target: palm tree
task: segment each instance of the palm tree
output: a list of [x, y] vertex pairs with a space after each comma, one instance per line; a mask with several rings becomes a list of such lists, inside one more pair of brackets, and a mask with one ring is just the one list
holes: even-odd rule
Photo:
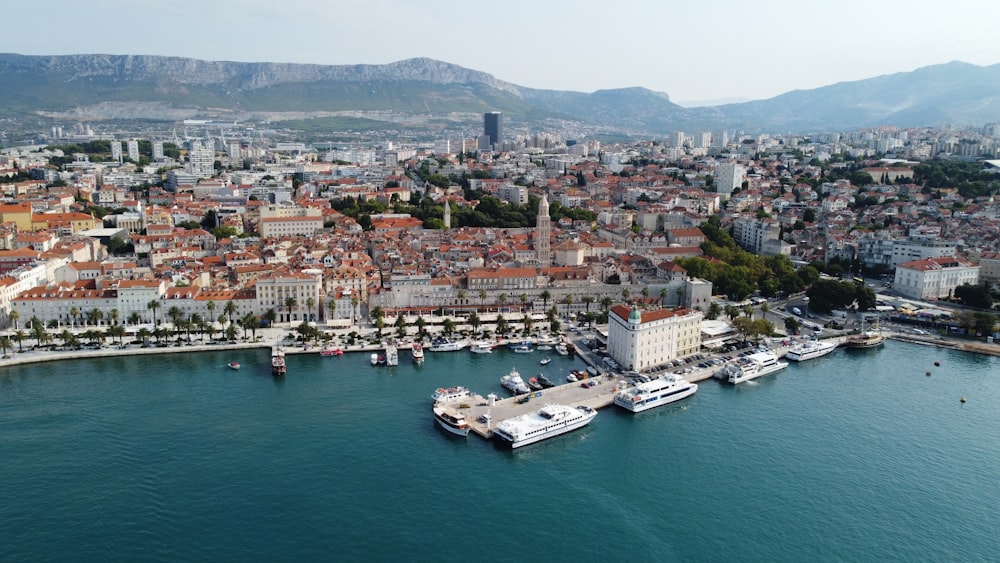
[[288, 314], [288, 322], [290, 323], [292, 320], [292, 309], [298, 306], [296, 298], [290, 296], [285, 299], [284, 305], [285, 304]]
[[481, 324], [481, 320], [478, 315], [474, 310], [469, 316], [468, 320], [473, 329], [474, 334], [478, 333], [478, 329]]
[[405, 338], [407, 333], [405, 316], [400, 312], [397, 315], [394, 325], [397, 329], [397, 336], [400, 338]]
[[277, 317], [277, 313], [275, 309], [270, 308], [264, 313], [263, 317], [266, 322], [268, 322], [268, 326], [272, 326], [275, 321], [276, 321]]
[[126, 333], [125, 327], [119, 324], [115, 324], [108, 328], [107, 334], [113, 338], [118, 337], [120, 346], [124, 345], [123, 344], [123, 337]]
[[201, 337], [201, 342], [204, 343], [204, 328], [205, 322], [199, 313], [194, 313], [190, 315], [189, 321], [189, 325], [194, 328], [200, 333]]
[[606, 296], [600, 299], [600, 305], [604, 313], [606, 313], [609, 311], [610, 307], [613, 303], [613, 299], [609, 296]]
[[259, 322], [256, 316], [251, 313], [249, 313], [242, 318], [242, 322], [244, 326], [248, 326], [251, 330], [254, 341], [256, 338], [256, 330], [258, 326]]
[[215, 316], [216, 305], [214, 301], [210, 300], [206, 305], [208, 313], [208, 321], [214, 323], [216, 317]]
[[167, 315], [171, 320], [174, 326], [174, 331], [179, 340], [179, 334], [181, 326], [180, 320], [183, 316], [183, 312], [176, 306], [172, 306], [167, 312]]
[[232, 324], [233, 320], [233, 316], [237, 309], [235, 304], [232, 300], [228, 300], [224, 306], [223, 311], [228, 318], [229, 324]]
[[12, 346], [8, 337], [4, 337], [0, 338], [0, 349], [2, 349], [4, 359], [8, 359], [8, 351], [12, 349]]
[[624, 288], [621, 293], [623, 301], [628, 302], [631, 295], [631, 291], [627, 288]]
[[143, 343], [144, 346], [148, 345], [148, 340], [152, 333], [147, 327], [143, 327], [138, 330], [136, 334], [140, 339]]
[[327, 305], [330, 311], [330, 319], [335, 318], [335, 313], [337, 306], [336, 298], [332, 297], [328, 298]]
[[33, 316], [30, 321], [31, 325], [32, 336], [36, 339], [36, 346], [40, 346], [46, 341], [47, 333], [43, 323], [38, 317]]
[[132, 311], [127, 318], [127, 322], [132, 325], [136, 325], [140, 323], [141, 319], [141, 315], [136, 311]]
[[551, 297], [551, 293], [546, 288], [540, 295], [543, 301], [543, 307], [547, 308], [547, 303], [548, 301]]
[[509, 332], [510, 328], [509, 324], [505, 317], [501, 313], [497, 318], [497, 331], [500, 335], [505, 336]]
[[571, 307], [574, 302], [574, 298], [571, 294], [567, 294], [564, 298], [563, 300], [565, 304], [567, 307], [567, 314], [569, 314]]
[[116, 308], [112, 308], [109, 312], [109, 318], [112, 324], [117, 325], [120, 318], [120, 311]]
[[313, 312], [316, 303], [314, 297], [308, 297], [306, 301], [306, 305], [307, 309], [306, 318], [308, 320], [313, 320]]
[[443, 331], [445, 335], [450, 335], [454, 333], [456, 326], [454, 321], [450, 318], [446, 318], [443, 323]]
[[590, 295], [586, 295], [580, 299], [585, 305], [585, 312], [589, 312], [589, 308], [591, 304], [593, 304], [596, 300], [595, 296]]
[[457, 297], [458, 295], [459, 304], [464, 304], [464, 301], [466, 296], [466, 292], [463, 288], [458, 291]]
[[530, 314], [525, 313], [523, 317], [522, 322], [524, 329], [525, 335], [530, 334], [533, 327], [533, 320]]
[[156, 310], [160, 308], [162, 303], [157, 299], [152, 299], [147, 305], [147, 310], [150, 310], [152, 313], [153, 324], [158, 325], [156, 317]]
[[100, 322], [104, 316], [102, 311], [97, 308], [93, 308], [87, 315], [88, 319], [94, 326], [98, 326]]
[[354, 325], [356, 321], [357, 312], [357, 308], [360, 302], [359, 298], [355, 295], [352, 295], [351, 299], [352, 309], [352, 325]]
[[78, 308], [74, 306], [70, 310], [70, 315], [72, 319], [73, 325], [76, 326], [77, 322], [80, 312]]
[[660, 290], [660, 294], [661, 307], [663, 304], [663, 302], [666, 298], [669, 292], [667, 288], [663, 288]]
[[523, 310], [529, 299], [529, 297], [527, 293], [521, 293], [519, 296], [519, 300], [520, 302]]
[[27, 337], [27, 333], [23, 330], [17, 330], [14, 334], [14, 339], [18, 342], [19, 352], [23, 352], [23, 340]]
[[17, 330], [18, 328], [18, 320], [20, 315], [19, 314], [16, 310], [10, 312], [8, 316], [9, 320], [13, 323], [14, 329]]
[[501, 293], [498, 297], [498, 302], [501, 308], [505, 306], [507, 304], [508, 298], [507, 294], [505, 294]]
[[487, 297], [487, 293], [484, 288], [479, 291], [479, 295], [481, 302], [481, 309], [484, 305], [485, 299]]
[[425, 329], [426, 325], [426, 320], [422, 316], [418, 316], [416, 320], [416, 325], [418, 330], [417, 334], [419, 338], [422, 338], [427, 334]]
[[649, 295], [650, 295], [650, 291], [648, 286], [644, 286], [641, 291], [641, 295], [642, 294], [644, 299], [648, 299]]

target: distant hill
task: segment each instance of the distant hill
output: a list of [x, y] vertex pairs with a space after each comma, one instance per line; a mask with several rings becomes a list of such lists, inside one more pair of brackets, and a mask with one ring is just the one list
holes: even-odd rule
[[279, 121], [342, 117], [410, 124], [470, 120], [483, 111], [500, 110], [517, 122], [532, 124], [556, 118], [631, 132], [661, 134], [676, 130], [694, 131], [727, 128], [773, 132], [805, 132], [851, 129], [878, 125], [933, 126], [946, 121], [957, 124], [979, 124], [1000, 119], [1000, 65], [983, 67], [957, 62], [926, 67], [913, 71], [789, 93], [766, 100], [707, 107], [683, 107], [672, 102], [668, 95], [641, 88], [602, 90], [592, 93], [531, 89], [501, 81], [489, 74], [430, 59], [417, 58], [384, 65], [313, 65], [274, 63], [215, 62], [175, 57], [106, 55], [33, 56], [0, 53], [0, 117], [33, 114], [66, 119], [145, 119], [173, 121], [193, 117], [260, 119]]

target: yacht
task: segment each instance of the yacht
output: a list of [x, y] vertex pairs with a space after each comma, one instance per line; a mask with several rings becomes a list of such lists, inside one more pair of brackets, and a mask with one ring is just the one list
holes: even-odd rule
[[641, 412], [653, 408], [672, 403], [693, 395], [698, 390], [698, 385], [687, 381], [675, 374], [671, 374], [640, 383], [634, 386], [623, 389], [617, 393], [614, 398], [615, 404], [632, 412]]
[[828, 341], [810, 340], [791, 347], [785, 355], [787, 359], [795, 361], [804, 361], [821, 357], [833, 352], [837, 347], [836, 341]]
[[521, 343], [513, 346], [511, 349], [514, 353], [531, 353], [533, 350], [529, 343]]
[[433, 409], [434, 416], [439, 425], [450, 433], [461, 436], [468, 436], [470, 428], [463, 413], [456, 412], [452, 412], [448, 409], [436, 405]]
[[461, 386], [453, 386], [455, 387], [443, 388], [439, 388], [431, 395], [435, 403], [448, 403], [458, 401], [464, 399], [472, 398], [472, 393], [468, 388]]
[[470, 352], [478, 354], [487, 354], [492, 353], [493, 347], [491, 343], [486, 341], [477, 341], [470, 346]]
[[556, 353], [562, 356], [565, 356], [569, 354], [568, 348], [565, 344], [561, 343], [557, 345], [556, 344], [555, 349]]
[[380, 358], [379, 354], [373, 352], [370, 356], [370, 362], [372, 366], [375, 366], [379, 364]]
[[537, 377], [531, 377], [527, 382], [530, 389], [538, 391], [543, 389], [543, 386]]
[[395, 345], [390, 343], [386, 346], [385, 351], [385, 364], [388, 366], [398, 366], [398, 350]]
[[463, 349], [469, 345], [469, 341], [453, 341], [447, 338], [435, 338], [432, 342], [428, 350], [432, 352], [444, 352], [457, 351]]
[[498, 423], [494, 430], [494, 435], [512, 448], [516, 448], [531, 444], [569, 432], [585, 426], [591, 422], [596, 415], [598, 411], [586, 406], [547, 405], [536, 412], [515, 417]]
[[510, 373], [501, 378], [501, 384], [510, 391], [515, 394], [521, 394], [530, 392], [530, 388], [525, 383], [516, 369], [512, 369]]
[[424, 354], [422, 345], [419, 343], [413, 343], [411, 350], [411, 358], [414, 363], [421, 364], [424, 360]]
[[716, 373], [715, 377], [732, 384], [738, 384], [779, 371], [787, 367], [788, 362], [779, 362], [777, 356], [771, 352], [760, 352], [737, 358], [726, 365]]
[[277, 376], [284, 376], [286, 372], [285, 352], [279, 347], [277, 346], [272, 349], [272, 375]]
[[555, 387], [556, 384], [552, 381], [548, 379], [544, 374], [540, 374], [536, 376], [537, 382], [544, 388], [548, 388]]

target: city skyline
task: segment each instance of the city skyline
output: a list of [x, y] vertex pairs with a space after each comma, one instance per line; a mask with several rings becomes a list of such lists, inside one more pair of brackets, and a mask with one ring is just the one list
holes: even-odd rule
[[[714, 4], [710, 14], [691, 5], [662, 5], [636, 1], [610, 7], [596, 1], [535, 3], [513, 0], [496, 12], [453, 9], [453, 3], [441, 1], [422, 4], [420, 9], [395, 0], [329, 4], [315, 0], [292, 0], [276, 5], [255, 0], [200, 3], [183, 0], [164, 5], [110, 0], [91, 1], [86, 11], [66, 0], [44, 4], [18, 3], [7, 10], [11, 21], [46, 21], [45, 33], [30, 25], [12, 26], [0, 43], [0, 51], [29, 55], [94, 54], [144, 54], [216, 60], [342, 65], [389, 63], [416, 57], [427, 57], [488, 73], [500, 80], [531, 88], [588, 92], [637, 86], [668, 94], [675, 102], [764, 99], [797, 89], [809, 89], [959, 60], [980, 66], [1000, 63], [1000, 46], [991, 41], [989, 8], [967, 0], [951, 3], [949, 11], [931, 10], [928, 3], [844, 1], [827, 7], [775, 1], [753, 6], [724, 0]], [[502, 43], [474, 48], [469, 42], [487, 21], [506, 38]], [[148, 22], [155, 20], [162, 35], [150, 34]], [[970, 12], [983, 17], [966, 18]]]

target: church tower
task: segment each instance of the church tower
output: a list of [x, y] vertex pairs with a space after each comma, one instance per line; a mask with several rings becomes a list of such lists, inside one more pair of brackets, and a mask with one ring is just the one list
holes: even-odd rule
[[538, 209], [534, 246], [537, 260], [541, 267], [547, 267], [551, 266], [551, 251], [550, 247], [551, 227], [549, 212], [549, 204], [547, 200], [547, 195], [543, 193]]
[[450, 203], [448, 199], [444, 198], [443, 222], [445, 229], [451, 229], [451, 222]]

